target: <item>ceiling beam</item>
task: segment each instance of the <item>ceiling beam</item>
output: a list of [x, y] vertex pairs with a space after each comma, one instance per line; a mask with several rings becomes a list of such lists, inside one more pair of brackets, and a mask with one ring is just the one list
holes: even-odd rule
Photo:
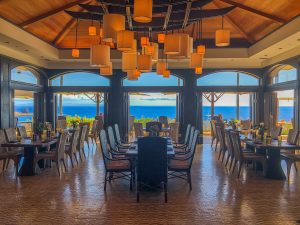
[[228, 0], [219, 0], [219, 1], [235, 6], [239, 8], [247, 11], [261, 16], [277, 22], [280, 23], [284, 23], [288, 22], [288, 21], [282, 18], [280, 18], [276, 16], [263, 12], [247, 6], [240, 3], [234, 2], [236, 1]]
[[54, 45], [58, 45], [71, 31], [76, 25], [77, 20], [75, 18], [71, 18], [70, 20], [63, 28], [58, 34], [52, 42]]
[[185, 28], [188, 22], [191, 9], [192, 3], [193, 2], [189, 1], [188, 0], [186, 8], [185, 15], [183, 23], [182, 28]]
[[129, 6], [126, 6], [126, 15], [129, 28], [131, 31], [133, 28], [132, 23], [131, 10]]
[[105, 3], [102, 2], [100, 3], [104, 13], [107, 14], [109, 13], [107, 6]]
[[75, 1], [70, 3], [63, 6], [47, 12], [37, 16], [19, 24], [18, 25], [24, 28], [25, 28], [31, 24], [32, 24], [41, 20], [45, 19], [58, 13], [65, 10], [77, 5], [81, 3], [87, 2], [87, 0], [77, 0]]
[[163, 28], [163, 30], [166, 30], [168, 25], [169, 20], [172, 12], [172, 8], [173, 6], [172, 5], [168, 5], [167, 13], [166, 14], [164, 23]]

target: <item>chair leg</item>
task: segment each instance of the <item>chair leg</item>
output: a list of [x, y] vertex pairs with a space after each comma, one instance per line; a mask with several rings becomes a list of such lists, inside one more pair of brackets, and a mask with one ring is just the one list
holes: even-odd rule
[[222, 153], [222, 150], [220, 148], [218, 159], [219, 161]]
[[78, 161], [76, 152], [73, 153], [76, 163], [77, 163], [77, 166], [79, 162]]
[[16, 158], [14, 159], [15, 169], [15, 173], [17, 179], [19, 167], [19, 158], [17, 155]]
[[192, 185], [191, 174], [189, 171], [188, 173], [187, 176], [188, 174], [188, 179], [190, 190], [192, 190]]
[[7, 169], [6, 168], [7, 159], [5, 159], [3, 161], [3, 165], [2, 170], [3, 172]]
[[60, 168], [60, 164], [57, 160], [56, 165], [59, 177], [61, 176]]
[[234, 164], [232, 172], [233, 174], [234, 172], [238, 161], [236, 160], [234, 160]]
[[237, 178], [239, 178], [243, 164], [243, 162], [240, 162], [239, 165], [238, 173]]
[[140, 186], [140, 182], [137, 182], [136, 193], [137, 191], [136, 196], [136, 200], [138, 204], [139, 202], [139, 196]]
[[289, 160], [286, 160], [287, 168], [287, 175], [288, 181], [290, 177], [290, 173], [293, 162]]
[[5, 169], [7, 170], [9, 166], [10, 159], [7, 159], [6, 168]]
[[168, 201], [168, 187], [167, 182], [164, 182], [164, 191], [165, 203], [169, 202]]
[[86, 158], [85, 152], [83, 147], [82, 151], [84, 158], [85, 160]]
[[66, 166], [65, 161], [66, 160], [62, 159], [63, 165], [66, 173], [67, 169]]
[[81, 163], [83, 160], [81, 155], [81, 151], [78, 151], [79, 156]]
[[217, 150], [218, 140], [219, 139], [216, 139], [215, 146], [215, 152]]
[[226, 152], [227, 151], [223, 151], [223, 154], [221, 162], [223, 163], [224, 161], [225, 156]]
[[133, 175], [131, 171], [130, 178], [130, 191], [132, 191], [133, 177]]
[[211, 144], [211, 148], [213, 145], [213, 143], [215, 139], [215, 137], [212, 137]]
[[73, 158], [72, 157], [72, 153], [70, 153], [69, 155], [68, 153], [72, 167], [73, 169], [74, 167]]
[[107, 172], [105, 172], [104, 181], [104, 191], [106, 191], [106, 187], [107, 179]]
[[225, 167], [227, 167], [230, 157], [229, 153], [228, 155], [227, 153], [227, 159], [226, 160]]
[[295, 161], [294, 165], [295, 171], [298, 172], [297, 166]]

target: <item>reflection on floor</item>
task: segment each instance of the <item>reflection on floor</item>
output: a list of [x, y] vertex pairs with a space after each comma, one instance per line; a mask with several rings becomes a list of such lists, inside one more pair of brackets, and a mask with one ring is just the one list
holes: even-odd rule
[[269, 180], [254, 172], [250, 168], [245, 171], [239, 180], [227, 172], [216, 158], [217, 154], [211, 150], [210, 145], [206, 144], [198, 147], [192, 171], [193, 189], [190, 193], [187, 183], [180, 180], [170, 180], [169, 185], [169, 202], [165, 205], [162, 193], [142, 193], [139, 205], [135, 200], [135, 192], [130, 192], [128, 182], [117, 180], [108, 185], [106, 195], [103, 190], [103, 163], [100, 151], [87, 151], [88, 159], [73, 170], [69, 162], [68, 170], [60, 179], [57, 175], [55, 168], [44, 171], [40, 175], [33, 177], [21, 177], [15, 180], [12, 168], [0, 176], [0, 207], [1, 211], [0, 224], [181, 224], [293, 224], [300, 219], [300, 176], [292, 172], [290, 182]]

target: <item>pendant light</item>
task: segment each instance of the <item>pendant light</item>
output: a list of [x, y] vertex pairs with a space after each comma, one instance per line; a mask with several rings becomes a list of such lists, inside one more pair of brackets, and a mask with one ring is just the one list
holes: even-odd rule
[[148, 46], [145, 47], [145, 54], [147, 54], [151, 55], [152, 59], [152, 61], [157, 62], [158, 58], [158, 54], [159, 48], [157, 43], [151, 42], [150, 42]]
[[224, 29], [224, 18], [222, 15], [222, 29], [216, 31], [215, 38], [215, 43], [217, 47], [225, 47], [230, 45], [230, 30]]
[[[200, 43], [204, 42], [203, 41], [203, 28], [202, 19], [201, 17], [200, 22], [198, 22], [198, 38], [200, 41]], [[204, 44], [200, 44], [197, 47], [196, 52], [199, 54], [205, 54], [206, 50], [206, 48]]]
[[152, 69], [152, 59], [151, 55], [145, 54], [145, 50], [143, 47], [142, 52], [142, 54], [138, 55], [137, 58], [137, 69], [142, 72], [150, 72]]
[[157, 75], [163, 75], [163, 73], [166, 69], [167, 71], [167, 63], [162, 61], [159, 61], [158, 63], [157, 61], [156, 70]]
[[203, 72], [203, 68], [201, 67], [196, 67], [195, 70], [195, 74], [197, 74], [201, 75]]
[[165, 41], [165, 34], [163, 33], [159, 33], [158, 36], [158, 43], [164, 43]]
[[137, 66], [137, 53], [123, 52], [122, 55], [122, 71], [125, 72], [135, 70]]
[[167, 65], [168, 65], [167, 61], [168, 55], [166, 55], [166, 66], [165, 70], [164, 70], [162, 75], [163, 75], [164, 78], [169, 78], [170, 76], [170, 70], [167, 69]]
[[203, 55], [201, 54], [196, 53], [192, 53], [191, 55], [190, 66], [192, 68], [203, 67]]
[[178, 33], [178, 34], [180, 37], [180, 46], [181, 44], [180, 50], [178, 54], [170, 55], [169, 56], [170, 59], [179, 59], [190, 58], [191, 54], [191, 40], [193, 43], [193, 39], [187, 34], [183, 33]]
[[91, 66], [104, 67], [109, 65], [110, 61], [110, 47], [107, 45], [103, 44], [99, 43], [101, 44], [93, 45], [91, 46], [90, 51], [90, 64]]
[[113, 14], [109, 13], [103, 15], [103, 41], [108, 42], [116, 42], [117, 40], [117, 33], [118, 31], [125, 30], [125, 16], [120, 14]]
[[80, 53], [79, 49], [77, 47], [77, 43], [78, 29], [78, 19], [77, 17], [75, 32], [75, 48], [72, 49], [72, 57], [77, 58], [79, 57]]
[[97, 32], [96, 26], [94, 26], [94, 25], [93, 21], [94, 23], [93, 18], [93, 13], [92, 15], [92, 22], [88, 29], [88, 32], [89, 36], [96, 36]]
[[170, 55], [173, 54], [179, 54], [181, 46], [181, 37], [180, 35], [176, 33], [177, 34], [168, 34], [165, 36], [164, 49], [164, 54]]
[[122, 30], [117, 32], [117, 49], [121, 51], [131, 51], [133, 46], [134, 38], [134, 33], [132, 31], [126, 30]]
[[153, 0], [134, 0], [134, 7], [133, 20], [140, 23], [148, 23], [152, 21], [152, 16]]
[[138, 73], [137, 71], [135, 74], [135, 71], [127, 71], [127, 79], [131, 81], [139, 80], [138, 79], [138, 75], [137, 77]]
[[149, 44], [149, 38], [144, 36], [142, 36], [140, 40], [140, 43], [142, 47], [148, 46]]
[[138, 78], [141, 76], [141, 72], [137, 69], [136, 68], [133, 72], [134, 76]]
[[111, 75], [113, 74], [112, 62], [110, 62], [108, 66], [102, 67], [100, 67], [100, 75], [106, 75], [104, 76]]

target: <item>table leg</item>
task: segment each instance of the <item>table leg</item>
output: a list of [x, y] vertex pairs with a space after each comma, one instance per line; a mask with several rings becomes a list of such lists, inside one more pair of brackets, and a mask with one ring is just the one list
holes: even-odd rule
[[35, 174], [35, 165], [33, 165], [34, 163], [34, 158], [36, 154], [37, 148], [32, 148], [32, 147], [30, 148], [25, 148], [24, 151], [24, 159], [18, 174], [20, 176], [34, 176]]
[[266, 177], [272, 179], [282, 180], [286, 180], [286, 177], [281, 166], [280, 150], [266, 150], [267, 160], [267, 166]]

